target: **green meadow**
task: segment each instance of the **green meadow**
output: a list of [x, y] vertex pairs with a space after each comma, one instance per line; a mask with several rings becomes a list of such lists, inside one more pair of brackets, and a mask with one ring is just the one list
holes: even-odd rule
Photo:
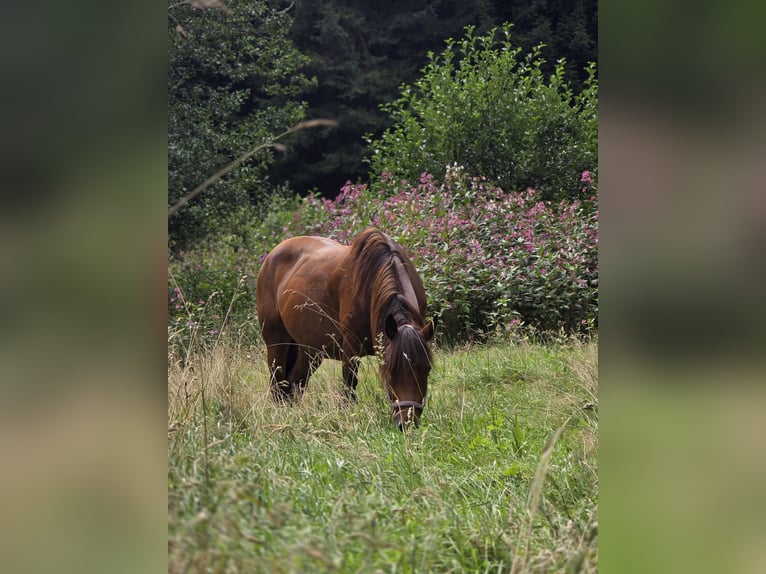
[[217, 341], [182, 357], [170, 355], [168, 397], [168, 502], [169, 572], [184, 572], [595, 572], [598, 568], [598, 363], [597, 340], [536, 343], [525, 340], [502, 339], [476, 346], [436, 348], [427, 404], [419, 428], [402, 433], [393, 425], [380, 383], [376, 358], [365, 358], [360, 369], [359, 403], [348, 406], [341, 403], [341, 363], [327, 360], [312, 378], [302, 402], [283, 408], [272, 403], [263, 347]]

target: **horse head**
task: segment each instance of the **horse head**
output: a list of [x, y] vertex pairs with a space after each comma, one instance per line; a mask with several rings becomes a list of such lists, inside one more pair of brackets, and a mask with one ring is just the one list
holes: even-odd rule
[[417, 427], [422, 413], [427, 392], [427, 381], [432, 365], [432, 355], [429, 342], [434, 337], [434, 323], [430, 321], [420, 328], [408, 322], [398, 324], [393, 315], [388, 315], [385, 324], [385, 334], [388, 340], [383, 353], [382, 377], [385, 388], [392, 403], [392, 417], [399, 430], [404, 430], [411, 425]]

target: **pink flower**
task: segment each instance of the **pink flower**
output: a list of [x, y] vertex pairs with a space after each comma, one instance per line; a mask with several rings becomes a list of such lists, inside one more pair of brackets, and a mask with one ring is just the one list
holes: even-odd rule
[[584, 183], [592, 184], [593, 182], [592, 177], [590, 171], [587, 170], [582, 173], [581, 178], [581, 182], [586, 182]]

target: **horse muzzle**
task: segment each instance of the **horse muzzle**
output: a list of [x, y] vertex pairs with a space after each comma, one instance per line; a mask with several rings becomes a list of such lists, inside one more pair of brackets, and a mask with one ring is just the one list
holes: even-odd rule
[[397, 401], [392, 402], [393, 420], [401, 432], [408, 428], [413, 427], [418, 428], [420, 416], [424, 408], [424, 404], [414, 401]]

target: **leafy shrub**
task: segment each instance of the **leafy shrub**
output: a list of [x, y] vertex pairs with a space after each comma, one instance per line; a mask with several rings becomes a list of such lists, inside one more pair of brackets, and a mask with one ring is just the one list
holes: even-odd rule
[[238, 250], [221, 239], [217, 241], [208, 240], [192, 249], [180, 253], [171, 259], [168, 288], [169, 318], [169, 339], [176, 345], [185, 349], [189, 348], [195, 340], [202, 341], [219, 338], [226, 328], [232, 324], [239, 328], [249, 325], [252, 332], [245, 334], [249, 338], [255, 334], [255, 309], [252, 297], [258, 266], [245, 250]]
[[598, 212], [590, 172], [583, 172], [576, 182], [582, 194], [590, 193], [588, 200], [556, 203], [542, 200], [540, 192], [530, 189], [522, 193], [508, 192], [487, 184], [486, 178], [468, 178], [457, 165], [447, 169], [444, 184], [438, 186], [432, 176], [424, 173], [415, 187], [384, 172], [377, 188], [348, 184], [334, 201], [313, 197], [306, 200], [291, 225], [284, 227], [285, 235], [313, 234], [332, 237], [341, 242], [348, 242], [367, 225], [373, 225], [386, 231], [406, 248], [423, 278], [431, 310], [440, 315], [442, 334], [452, 339], [463, 339], [483, 332], [523, 325], [542, 331], [559, 330], [585, 332], [597, 327], [598, 297]]
[[[285, 237], [305, 234], [327, 236], [346, 244], [369, 224], [384, 230], [404, 246], [424, 280], [431, 312], [440, 315], [440, 335], [456, 342], [496, 331], [523, 328], [545, 331], [589, 332], [597, 327], [598, 299], [598, 212], [590, 171], [582, 173], [576, 183], [589, 200], [554, 203], [542, 199], [538, 191], [508, 192], [487, 183], [486, 178], [468, 177], [459, 166], [450, 166], [440, 186], [431, 175], [423, 173], [415, 186], [386, 172], [375, 187], [347, 184], [334, 201], [312, 196], [300, 201], [275, 198], [278, 204], [269, 217], [255, 221], [246, 246], [238, 238], [221, 238], [180, 254], [171, 263], [170, 314], [180, 328], [190, 321], [197, 326], [192, 312], [178, 302], [180, 288], [189, 302], [207, 301], [212, 292], [217, 291], [218, 308], [206, 310], [206, 332], [215, 335], [227, 313], [255, 328], [255, 280], [260, 263], [267, 252]], [[228, 310], [224, 303], [235, 301]]]
[[448, 40], [446, 49], [439, 55], [429, 54], [430, 62], [424, 69], [422, 78], [403, 89], [400, 98], [382, 107], [391, 115], [393, 125], [378, 139], [366, 137], [371, 149], [371, 178], [390, 170], [396, 178], [416, 180], [421, 172], [441, 173], [445, 165], [458, 164], [485, 175], [505, 190], [537, 189], [543, 200], [582, 199], [577, 179], [581, 173], [597, 165], [597, 81], [595, 64], [589, 65], [584, 90], [575, 96], [564, 77], [565, 61], [557, 61], [553, 74], [546, 78], [541, 68], [545, 63], [539, 46], [522, 57], [521, 50], [511, 44], [511, 25], [506, 23], [500, 31], [494, 30], [478, 38], [470, 26], [461, 41]]
[[255, 309], [255, 283], [262, 259], [275, 244], [275, 238], [280, 237], [285, 226], [292, 223], [295, 211], [302, 205], [298, 197], [290, 197], [286, 189], [276, 189], [260, 209], [244, 205], [240, 210], [242, 219], [237, 227], [238, 233], [222, 233], [212, 235], [188, 248], [169, 254], [168, 304], [169, 334], [183, 347], [188, 346], [194, 337], [204, 340], [220, 337], [231, 325], [239, 329], [241, 338], [250, 339], [257, 336]]

